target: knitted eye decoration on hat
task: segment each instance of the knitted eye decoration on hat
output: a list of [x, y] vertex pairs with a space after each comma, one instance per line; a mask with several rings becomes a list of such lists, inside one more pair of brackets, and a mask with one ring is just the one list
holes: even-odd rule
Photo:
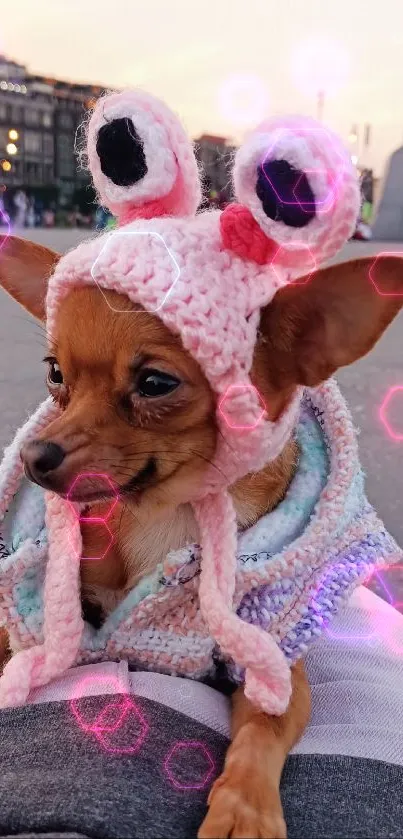
[[351, 235], [351, 225], [357, 218], [359, 198], [357, 180], [348, 154], [337, 136], [309, 118], [289, 117], [269, 120], [261, 125], [239, 150], [235, 158], [234, 175], [235, 191], [239, 204], [228, 206], [221, 218], [222, 235], [227, 246], [244, 258], [252, 259], [260, 264], [275, 263], [289, 270], [287, 280], [292, 279], [311, 267], [312, 260], [317, 265], [334, 255]]
[[91, 173], [102, 204], [110, 209], [122, 225], [136, 218], [153, 218], [163, 215], [194, 215], [201, 200], [201, 194], [198, 171], [191, 144], [182, 126], [169, 109], [161, 102], [140, 91], [127, 91], [122, 94], [112, 94], [99, 101], [89, 123], [88, 134], [88, 154]]

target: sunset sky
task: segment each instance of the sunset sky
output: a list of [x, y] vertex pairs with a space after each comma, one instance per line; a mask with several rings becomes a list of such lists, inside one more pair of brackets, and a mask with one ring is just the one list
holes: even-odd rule
[[347, 139], [352, 125], [372, 124], [371, 146], [365, 156], [361, 148], [352, 148], [363, 164], [374, 166], [376, 174], [381, 175], [387, 155], [403, 142], [403, 3], [399, 0], [278, 0], [155, 0], [17, 0], [2, 12], [0, 27], [0, 50], [35, 72], [118, 87], [138, 85], [162, 97], [179, 113], [193, 137], [203, 132], [218, 133], [239, 140], [248, 127], [269, 113], [316, 113], [316, 90], [328, 87], [323, 119]]

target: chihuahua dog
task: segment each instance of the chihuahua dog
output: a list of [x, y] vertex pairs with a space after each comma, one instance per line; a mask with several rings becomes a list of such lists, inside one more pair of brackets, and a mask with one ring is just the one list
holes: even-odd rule
[[[119, 500], [108, 523], [115, 540], [103, 559], [81, 564], [82, 600], [100, 606], [106, 616], [140, 579], [154, 569], [167, 553], [199, 538], [189, 500], [216, 448], [215, 396], [195, 360], [155, 314], [143, 312], [140, 318], [132, 315], [130, 302], [111, 291], [105, 292], [109, 306], [96, 287], [75, 289], [62, 301], [46, 352], [47, 388], [62, 410], [60, 415], [20, 452], [27, 477], [41, 486], [65, 497], [78, 473], [103, 471], [119, 486]], [[281, 288], [262, 312], [251, 377], [266, 404], [270, 419], [276, 419], [291, 400], [298, 385], [315, 386], [370, 351], [403, 303], [403, 266], [398, 258], [386, 257], [378, 263], [383, 294], [378, 294], [369, 279], [370, 257], [319, 270], [307, 283]], [[285, 715], [276, 718], [257, 711], [239, 687], [233, 696], [232, 737], [223, 772], [210, 791], [207, 814], [198, 837], [286, 837], [279, 787], [285, 757], [304, 731], [310, 715], [310, 691], [302, 662], [292, 667], [292, 697]], [[0, 284], [35, 317], [43, 321], [47, 278], [58, 261], [58, 255], [43, 247], [11, 237], [4, 242], [0, 264]], [[298, 445], [290, 440], [275, 461], [258, 473], [246, 476], [230, 487], [241, 531], [277, 505], [286, 492], [298, 461]], [[101, 517], [106, 504], [105, 489], [94, 479], [70, 499], [84, 503]], [[105, 541], [104, 530], [82, 522], [83, 555], [102, 555]]]

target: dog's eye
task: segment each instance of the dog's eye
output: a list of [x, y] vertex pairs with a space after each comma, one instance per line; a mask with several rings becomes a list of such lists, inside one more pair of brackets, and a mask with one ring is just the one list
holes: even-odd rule
[[48, 380], [49, 384], [54, 385], [59, 385], [63, 384], [63, 376], [57, 361], [53, 359], [49, 359], [48, 362], [49, 366], [48, 375]]
[[178, 387], [180, 383], [180, 381], [172, 375], [156, 370], [147, 369], [142, 371], [138, 379], [136, 388], [137, 392], [141, 397], [152, 398], [164, 396], [170, 393]]

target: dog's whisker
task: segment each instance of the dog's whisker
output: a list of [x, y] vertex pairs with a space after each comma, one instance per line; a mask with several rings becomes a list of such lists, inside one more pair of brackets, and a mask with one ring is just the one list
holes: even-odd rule
[[24, 320], [24, 322], [29, 324], [30, 327], [40, 331], [48, 340], [50, 344], [53, 342], [53, 338], [51, 334], [48, 330], [46, 326], [42, 323], [33, 319], [27, 315], [22, 314], [20, 315], [16, 314], [14, 317]]
[[191, 453], [195, 456], [199, 457], [200, 458], [206, 462], [215, 469], [224, 477], [225, 477], [225, 475], [221, 469], [209, 458], [203, 455], [199, 452], [195, 450], [191, 449]]
[[138, 523], [139, 525], [139, 521], [138, 517], [133, 509], [126, 504], [122, 505], [122, 514], [121, 521], [123, 517], [123, 514], [128, 514], [133, 518], [137, 525]]
[[[97, 462], [100, 464], [103, 462], [107, 463], [111, 470], [121, 474], [126, 474], [131, 477], [133, 476], [133, 472], [128, 468], [132, 462], [134, 468], [136, 465], [136, 461], [134, 458], [129, 461], [122, 465], [122, 464], [112, 462], [107, 459], [103, 460], [101, 459]], [[172, 458], [160, 458], [160, 462], [163, 464], [181, 465], [184, 462], [181, 460], [176, 460]]]

